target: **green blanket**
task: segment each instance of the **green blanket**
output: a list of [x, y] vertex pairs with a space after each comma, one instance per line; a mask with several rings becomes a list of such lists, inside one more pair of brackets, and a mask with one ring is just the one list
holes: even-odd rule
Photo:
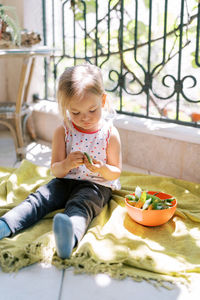
[[[122, 187], [121, 191], [115, 191], [111, 200], [99, 216], [94, 219], [84, 237], [70, 259], [63, 260], [56, 256], [54, 238], [52, 232], [52, 217], [56, 212], [48, 215], [35, 225], [11, 238], [6, 238], [0, 241], [0, 264], [3, 271], [8, 272], [16, 271], [25, 266], [41, 261], [53, 264], [60, 268], [74, 267], [75, 272], [97, 273], [104, 272], [115, 278], [123, 278], [129, 276], [137, 280], [143, 280], [174, 281], [182, 279], [189, 280], [192, 273], [200, 273], [200, 184], [185, 181], [172, 178], [153, 176], [123, 172], [120, 179]], [[156, 227], [146, 227], [138, 224], [131, 220], [126, 211], [124, 204], [124, 196], [128, 193], [134, 191], [137, 185], [146, 190], [158, 190], [174, 195], [178, 202], [178, 208], [173, 218], [164, 225]], [[23, 200], [30, 192], [34, 191], [42, 184], [46, 183], [52, 178], [49, 169], [35, 165], [25, 160], [18, 169], [6, 168], [0, 168], [0, 216]]]

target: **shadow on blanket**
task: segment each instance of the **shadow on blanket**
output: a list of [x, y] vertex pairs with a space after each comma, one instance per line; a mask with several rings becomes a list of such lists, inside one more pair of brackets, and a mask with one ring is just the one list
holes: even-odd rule
[[[54, 238], [52, 232], [52, 217], [56, 212], [48, 215], [35, 225], [11, 238], [6, 238], [0, 241], [0, 264], [3, 271], [8, 272], [16, 271], [25, 266], [41, 261], [51, 263], [60, 268], [74, 267], [75, 272], [83, 272], [95, 274], [101, 272], [107, 272], [110, 276], [121, 279], [129, 276], [136, 280], [151, 280], [176, 282], [178, 280], [185, 282], [189, 280], [192, 273], [200, 273], [200, 184], [169, 178], [123, 172], [120, 179], [122, 186], [121, 191], [114, 191], [111, 201], [103, 210], [101, 214], [94, 219], [84, 237], [70, 259], [63, 260], [56, 256]], [[138, 224], [131, 220], [126, 211], [124, 204], [124, 196], [128, 193], [134, 191], [137, 185], [146, 190], [157, 190], [174, 195], [178, 201], [178, 208], [173, 218], [166, 224], [156, 227], [146, 227]], [[18, 169], [6, 168], [0, 168], [0, 216], [19, 203], [31, 192], [36, 190], [39, 186], [47, 182], [52, 178], [49, 169], [35, 165], [28, 161], [24, 160]]]

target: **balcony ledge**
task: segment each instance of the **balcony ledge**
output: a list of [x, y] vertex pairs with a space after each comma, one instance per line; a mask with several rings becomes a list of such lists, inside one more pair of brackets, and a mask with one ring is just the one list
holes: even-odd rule
[[127, 130], [131, 130], [139, 132], [168, 138], [182, 141], [191, 143], [200, 144], [200, 129], [198, 128], [184, 126], [177, 124], [170, 123], [166, 123], [161, 121], [157, 121], [149, 119], [135, 117], [124, 115], [117, 115], [117, 117], [115, 121], [115, 125], [119, 128]]

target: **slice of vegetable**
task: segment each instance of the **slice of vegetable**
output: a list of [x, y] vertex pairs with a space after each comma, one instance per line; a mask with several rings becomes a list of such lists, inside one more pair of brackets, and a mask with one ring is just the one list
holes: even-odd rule
[[129, 195], [131, 194], [125, 196], [125, 198], [127, 198], [129, 200], [135, 200], [135, 196], [133, 195]]
[[152, 210], [153, 208], [152, 202], [147, 209], [148, 210]]
[[136, 204], [135, 207], [138, 208], [142, 208], [144, 204], [140, 199]]
[[87, 158], [90, 164], [92, 164], [92, 160], [89, 154], [85, 152], [84, 153], [84, 154]]
[[153, 209], [157, 210], [158, 208], [158, 204], [160, 203], [156, 200], [154, 201], [153, 201], [152, 205], [152, 209]]
[[145, 203], [147, 196], [146, 192], [142, 192], [140, 199], [143, 203]]
[[140, 199], [142, 192], [142, 190], [138, 185], [135, 190], [135, 196], [139, 199]]
[[169, 199], [164, 199], [164, 201], [169, 201], [170, 202], [176, 199], [174, 198], [167, 198]]
[[146, 200], [142, 208], [144, 210], [148, 208], [151, 203], [152, 199], [151, 198], [147, 200]]
[[146, 200], [146, 192], [142, 192], [142, 194], [140, 198], [135, 207], [140, 208], [142, 208]]
[[[158, 197], [154, 195], [148, 194], [148, 193], [146, 194], [152, 198], [152, 201], [159, 200], [159, 201], [162, 200]], [[147, 198], [148, 200], [148, 197]]]

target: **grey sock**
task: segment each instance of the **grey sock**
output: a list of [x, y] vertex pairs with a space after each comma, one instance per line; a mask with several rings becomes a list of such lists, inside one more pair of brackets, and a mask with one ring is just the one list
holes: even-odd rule
[[75, 244], [75, 237], [72, 223], [70, 219], [67, 215], [60, 213], [59, 213], [55, 215], [53, 222], [53, 229], [55, 238], [56, 246], [56, 250], [59, 257], [63, 259], [68, 258], [71, 256], [72, 251]]

